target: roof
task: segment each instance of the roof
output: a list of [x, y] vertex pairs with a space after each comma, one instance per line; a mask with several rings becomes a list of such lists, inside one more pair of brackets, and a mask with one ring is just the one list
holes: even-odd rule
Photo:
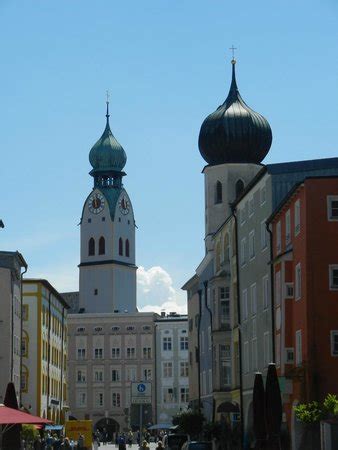
[[66, 309], [70, 309], [69, 305], [68, 304], [64, 299], [60, 293], [45, 279], [25, 278], [23, 280], [23, 284], [27, 284], [40, 283], [47, 289], [52, 293], [55, 295], [55, 296]]
[[3, 256], [8, 257], [17, 258], [18, 261], [20, 265], [20, 267], [23, 267], [27, 269], [28, 265], [23, 256], [19, 251], [0, 251], [0, 257]]

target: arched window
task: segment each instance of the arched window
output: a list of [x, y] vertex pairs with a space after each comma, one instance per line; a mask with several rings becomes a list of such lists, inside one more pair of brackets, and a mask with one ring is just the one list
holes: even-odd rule
[[129, 257], [129, 240], [127, 239], [125, 243], [125, 253], [126, 257]]
[[217, 181], [215, 187], [215, 204], [220, 203], [222, 203], [222, 183], [219, 181]]
[[123, 242], [122, 238], [119, 238], [119, 255], [123, 256]]
[[236, 198], [242, 193], [244, 189], [244, 185], [243, 181], [239, 179], [236, 183]]
[[88, 255], [91, 256], [95, 255], [95, 242], [94, 238], [90, 238], [88, 245]]
[[99, 255], [104, 255], [105, 253], [105, 241], [104, 237], [101, 236], [99, 240]]

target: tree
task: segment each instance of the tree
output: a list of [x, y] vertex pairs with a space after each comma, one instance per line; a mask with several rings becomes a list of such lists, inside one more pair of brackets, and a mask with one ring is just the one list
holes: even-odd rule
[[180, 429], [191, 437], [197, 437], [202, 431], [203, 423], [205, 419], [202, 413], [198, 411], [190, 410], [186, 410], [188, 411], [183, 411], [179, 413], [173, 417], [173, 424], [178, 425]]

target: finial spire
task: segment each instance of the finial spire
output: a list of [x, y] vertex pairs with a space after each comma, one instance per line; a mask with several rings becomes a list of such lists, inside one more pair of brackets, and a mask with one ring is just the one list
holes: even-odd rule
[[234, 47], [234, 45], [232, 45], [232, 47], [230, 49], [232, 52], [232, 60], [231, 62], [233, 65], [236, 64], [235, 55], [235, 50], [236, 50], [238, 49]]
[[107, 89], [106, 94], [106, 104], [107, 108], [106, 111], [107, 125], [109, 122], [109, 116], [110, 118], [109, 111], [109, 100], [110, 94], [109, 96], [109, 92]]

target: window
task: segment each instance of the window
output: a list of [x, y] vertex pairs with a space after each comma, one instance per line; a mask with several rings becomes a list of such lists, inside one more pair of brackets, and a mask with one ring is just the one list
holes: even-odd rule
[[252, 259], [255, 257], [255, 236], [254, 231], [251, 231], [249, 234], [249, 258]]
[[290, 211], [289, 209], [286, 213], [285, 218], [285, 241], [286, 247], [291, 241], [291, 218]]
[[102, 220], [101, 218], [102, 222], [105, 222], [105, 219], [107, 218], [103, 217], [102, 216]]
[[147, 325], [145, 325], [142, 327], [143, 331], [151, 331], [151, 326]]
[[331, 221], [338, 220], [338, 196], [329, 196], [328, 195], [327, 200], [328, 220]]
[[226, 328], [229, 326], [230, 322], [230, 287], [226, 286], [227, 287], [221, 287], [219, 291], [220, 301], [220, 324], [222, 329]]
[[91, 256], [95, 255], [95, 242], [94, 238], [90, 238], [88, 244], [88, 255]]
[[244, 342], [244, 355], [243, 353], [244, 359], [243, 363], [244, 369], [244, 373], [249, 373], [249, 342]]
[[112, 359], [119, 359], [120, 357], [120, 348], [114, 347], [112, 349], [111, 355], [112, 353]]
[[244, 188], [244, 182], [242, 180], [238, 180], [236, 183], [235, 187], [236, 191], [236, 198], [239, 197], [242, 192], [243, 192]]
[[117, 392], [112, 392], [112, 407], [120, 407], [121, 405], [121, 394]]
[[136, 367], [126, 367], [126, 381], [136, 381]]
[[86, 407], [87, 401], [86, 392], [78, 392], [77, 395], [77, 406], [80, 407]]
[[181, 335], [180, 340], [180, 350], [188, 350], [188, 337], [186, 336], [182, 337]]
[[257, 351], [257, 338], [253, 338], [251, 342], [252, 346], [252, 368], [255, 372], [258, 368], [258, 364]]
[[338, 356], [338, 330], [331, 330], [331, 355], [334, 356]]
[[298, 263], [295, 268], [295, 299], [298, 300], [301, 298], [301, 265], [302, 264]]
[[276, 226], [276, 252], [278, 255], [281, 251], [281, 222], [279, 221]]
[[255, 283], [250, 287], [251, 301], [251, 309], [252, 315], [255, 315], [257, 312], [257, 294], [256, 283]]
[[187, 361], [182, 362], [181, 360], [180, 365], [180, 376], [183, 377], [188, 377], [189, 371], [189, 365]]
[[264, 366], [267, 367], [270, 362], [270, 357], [269, 332], [265, 332], [264, 335]]
[[95, 327], [94, 326], [94, 331], [95, 333], [99, 333], [102, 332], [103, 328], [99, 326]]
[[337, 290], [338, 288], [338, 265], [329, 265], [329, 286], [330, 290]]
[[280, 305], [281, 301], [281, 273], [279, 270], [275, 275], [275, 294], [276, 306]]
[[94, 289], [94, 295], [98, 295], [98, 289]]
[[164, 388], [163, 391], [163, 403], [172, 403], [174, 400], [173, 388]]
[[294, 363], [294, 349], [292, 348], [285, 348], [286, 358], [286, 364]]
[[95, 348], [94, 351], [94, 359], [103, 359], [103, 349], [101, 348]]
[[126, 239], [125, 246], [125, 253], [126, 257], [129, 257], [130, 255], [129, 245], [129, 241], [130, 240]]
[[242, 304], [243, 310], [243, 320], [246, 320], [248, 316], [248, 302], [247, 293], [247, 289], [244, 289], [242, 293], [243, 300]]
[[163, 377], [166, 378], [171, 378], [173, 375], [173, 371], [172, 362], [164, 362], [163, 365]]
[[268, 276], [264, 276], [263, 279], [263, 308], [266, 309], [268, 308], [269, 289], [269, 283]]
[[112, 377], [111, 375], [111, 381], [114, 382], [119, 382], [121, 378], [120, 375], [120, 369], [112, 369], [111, 373]]
[[302, 334], [301, 330], [297, 330], [296, 333], [296, 365], [298, 365], [298, 366], [302, 364]]
[[294, 296], [294, 290], [293, 283], [288, 282], [286, 283], [285, 284], [285, 298], [293, 298]]
[[28, 319], [29, 311], [29, 305], [22, 305], [22, 319], [25, 321], [29, 320]]
[[187, 387], [181, 387], [180, 390], [180, 403], [188, 403], [189, 399], [189, 388]]
[[88, 223], [91, 223], [92, 222], [91, 218], [88, 218]]
[[143, 347], [143, 359], [151, 359], [152, 357], [152, 351], [151, 347]]
[[96, 392], [95, 395], [95, 405], [96, 407], [100, 407], [103, 406], [104, 401], [102, 400], [104, 400], [104, 396], [102, 392]]
[[126, 350], [126, 358], [129, 359], [134, 359], [136, 356], [136, 349], [133, 347], [127, 347]]
[[131, 325], [129, 325], [126, 327], [126, 331], [130, 332], [135, 330], [135, 326]]
[[223, 360], [229, 360], [231, 357], [231, 348], [229, 344], [225, 344], [227, 345], [220, 345], [220, 359]]
[[171, 351], [172, 349], [172, 338], [170, 337], [164, 337], [163, 340], [163, 351]]
[[123, 256], [123, 242], [122, 238], [119, 238], [119, 255]]
[[151, 381], [152, 379], [152, 369], [146, 368], [147, 369], [143, 369], [143, 380], [147, 381]]
[[267, 233], [266, 224], [265, 220], [261, 222], [261, 249], [264, 250], [267, 246], [267, 241], [268, 241], [267, 237]]
[[299, 234], [300, 230], [300, 200], [298, 199], [295, 203], [294, 207], [295, 221], [295, 236]]
[[77, 383], [85, 383], [86, 381], [86, 371], [83, 369], [78, 369], [77, 372], [77, 379], [76, 377]]
[[263, 205], [265, 203], [266, 199], [266, 188], [264, 185], [260, 190], [260, 204]]
[[24, 392], [28, 392], [28, 373], [27, 369], [23, 368], [21, 372], [21, 391]]
[[254, 213], [254, 199], [253, 197], [249, 199], [249, 216], [252, 216]]
[[103, 369], [94, 369], [94, 382], [103, 382], [104, 380], [104, 374]]
[[104, 237], [101, 236], [99, 240], [99, 255], [104, 255], [105, 253], [105, 241]]
[[27, 357], [28, 351], [28, 337], [22, 337], [21, 344], [21, 354], [23, 357]]
[[86, 349], [82, 348], [78, 348], [77, 351], [77, 359], [80, 360], [85, 359], [86, 357]]
[[222, 203], [222, 183], [219, 181], [217, 181], [215, 187], [215, 204]]
[[241, 241], [241, 265], [244, 265], [246, 263], [247, 247], [246, 238], [243, 238]]

